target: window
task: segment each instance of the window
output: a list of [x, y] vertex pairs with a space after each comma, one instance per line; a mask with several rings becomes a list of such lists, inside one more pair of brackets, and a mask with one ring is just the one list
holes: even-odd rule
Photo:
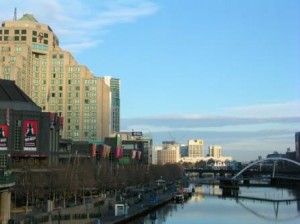
[[26, 41], [26, 36], [21, 36], [21, 41]]
[[32, 31], [32, 35], [35, 36], [37, 36], [37, 31]]
[[16, 57], [15, 56], [11, 56], [10, 58], [10, 62], [16, 62]]
[[37, 38], [36, 37], [32, 37], [32, 42], [37, 42]]
[[4, 34], [9, 34], [9, 30], [4, 30]]
[[28, 32], [25, 30], [21, 30], [21, 34], [26, 34]]
[[20, 53], [22, 49], [23, 48], [19, 46], [16, 46], [15, 50], [16, 48], [16, 53]]
[[14, 36], [14, 41], [19, 41], [19, 36]]
[[7, 155], [0, 155], [0, 167], [6, 167], [7, 165]]
[[19, 34], [21, 32], [19, 30], [15, 30], [14, 32], [15, 34]]

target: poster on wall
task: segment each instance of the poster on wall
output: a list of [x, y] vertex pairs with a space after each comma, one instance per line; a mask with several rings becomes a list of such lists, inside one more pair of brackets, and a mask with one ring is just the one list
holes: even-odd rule
[[33, 120], [24, 120], [23, 127], [24, 141], [24, 151], [35, 151], [37, 150], [36, 145], [37, 127], [37, 121]]
[[5, 150], [9, 149], [7, 148], [8, 146], [8, 138], [9, 132], [8, 125], [4, 124], [0, 124], [0, 150]]

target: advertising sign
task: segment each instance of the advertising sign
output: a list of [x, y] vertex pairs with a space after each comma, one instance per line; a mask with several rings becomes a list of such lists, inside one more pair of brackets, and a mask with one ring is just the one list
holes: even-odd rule
[[24, 147], [24, 151], [35, 151], [37, 150], [36, 146], [37, 128], [37, 121], [35, 120], [24, 120], [23, 126], [24, 142], [25, 140]]
[[7, 150], [8, 138], [9, 132], [8, 125], [4, 124], [0, 124], [0, 150]]

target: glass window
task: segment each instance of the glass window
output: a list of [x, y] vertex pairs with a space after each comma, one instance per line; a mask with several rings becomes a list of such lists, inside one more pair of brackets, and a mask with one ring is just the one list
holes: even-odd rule
[[19, 30], [15, 30], [14, 32], [15, 34], [19, 34], [21, 32]]
[[21, 30], [21, 34], [26, 34], [28, 32], [25, 30]]
[[17, 47], [15, 48], [17, 53], [20, 53], [22, 49], [23, 48], [19, 46], [15, 46]]
[[4, 30], [4, 34], [9, 34], [9, 30]]
[[21, 36], [21, 41], [26, 41], [26, 36]]
[[32, 42], [37, 42], [37, 38], [36, 37], [32, 37]]
[[35, 36], [37, 36], [37, 31], [32, 31], [32, 35]]

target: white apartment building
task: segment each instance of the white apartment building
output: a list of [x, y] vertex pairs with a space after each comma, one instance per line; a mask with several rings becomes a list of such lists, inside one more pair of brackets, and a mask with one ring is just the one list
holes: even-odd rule
[[222, 146], [216, 145], [212, 145], [208, 147], [209, 152], [209, 156], [211, 157], [218, 158], [222, 157]]

